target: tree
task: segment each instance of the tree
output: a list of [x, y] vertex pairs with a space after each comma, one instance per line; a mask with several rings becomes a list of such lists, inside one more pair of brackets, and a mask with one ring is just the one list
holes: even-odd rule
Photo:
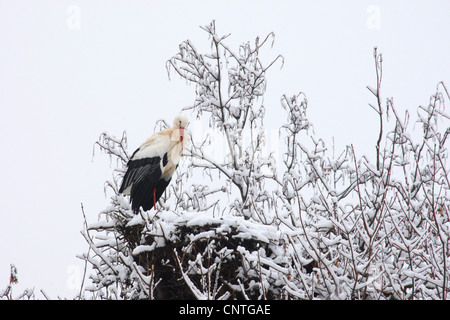
[[[111, 194], [111, 205], [101, 213], [99, 222], [87, 224], [82, 233], [89, 245], [89, 252], [79, 256], [92, 266], [91, 283], [81, 292], [81, 297], [124, 299], [447, 299], [449, 295], [449, 252], [450, 218], [447, 137], [450, 130], [444, 104], [450, 97], [444, 83], [440, 82], [427, 107], [419, 106], [417, 125], [409, 129], [409, 112], [400, 118], [391, 97], [383, 104], [381, 93], [382, 58], [374, 49], [377, 83], [376, 89], [369, 88], [378, 103], [370, 106], [379, 114], [380, 132], [376, 145], [376, 166], [365, 158], [357, 159], [351, 144], [336, 157], [330, 156], [326, 143], [314, 133], [306, 114], [308, 102], [304, 93], [281, 96], [281, 107], [286, 113], [286, 122], [280, 125], [279, 134], [284, 143], [282, 163], [277, 164], [272, 153], [265, 153], [264, 115], [265, 109], [262, 98], [266, 89], [268, 69], [284, 60], [281, 54], [267, 64], [262, 63], [259, 53], [274, 40], [274, 34], [245, 43], [234, 52], [226, 43], [228, 36], [218, 35], [214, 21], [201, 29], [209, 36], [211, 52], [201, 54], [188, 39], [180, 44], [178, 53], [167, 61], [168, 73], [177, 75], [195, 86], [196, 97], [193, 105], [185, 109], [198, 119], [205, 121], [217, 136], [225, 138], [226, 151], [219, 160], [206, 152], [213, 141], [212, 135], [191, 140], [184, 161], [155, 211], [132, 213], [127, 199], [117, 192], [128, 158], [126, 132], [118, 139], [103, 132], [95, 145], [117, 162], [112, 181], [106, 182], [106, 188]], [[166, 128], [165, 121], [157, 121], [155, 129]], [[420, 124], [423, 134], [418, 138], [415, 130]]]

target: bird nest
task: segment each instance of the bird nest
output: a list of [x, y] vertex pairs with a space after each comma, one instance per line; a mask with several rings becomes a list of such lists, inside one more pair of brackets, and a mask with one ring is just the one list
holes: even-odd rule
[[277, 276], [267, 263], [279, 255], [280, 246], [276, 244], [279, 234], [274, 226], [261, 224], [236, 216], [211, 217], [210, 215], [199, 213], [176, 214], [172, 212], [147, 213], [146, 212], [135, 216], [117, 229], [131, 250], [134, 263], [139, 267], [141, 278], [145, 279], [148, 285], [148, 297], [155, 299], [266, 299], [280, 298], [281, 286], [277, 286]]

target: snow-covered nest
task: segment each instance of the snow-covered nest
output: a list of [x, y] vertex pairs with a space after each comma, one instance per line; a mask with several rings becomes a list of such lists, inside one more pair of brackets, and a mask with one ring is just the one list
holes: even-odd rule
[[[279, 276], [272, 270], [265, 278], [269, 291], [261, 287], [259, 274], [269, 266], [273, 266], [278, 256], [280, 234], [273, 225], [258, 224], [239, 216], [224, 215], [220, 217], [213, 217], [206, 213], [188, 212], [182, 214], [166, 211], [154, 213], [146, 212], [132, 217], [127, 223], [117, 227], [131, 251], [128, 263], [134, 263], [144, 279], [150, 283], [153, 297], [159, 299], [254, 299], [278, 295], [281, 288], [276, 285]], [[97, 223], [90, 227], [97, 229], [101, 226]], [[107, 222], [103, 227], [113, 227]]]

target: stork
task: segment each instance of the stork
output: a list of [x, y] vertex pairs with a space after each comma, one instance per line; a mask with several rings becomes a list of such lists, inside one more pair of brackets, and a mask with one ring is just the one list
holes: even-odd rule
[[132, 155], [127, 164], [127, 170], [123, 178], [122, 184], [118, 192], [124, 195], [130, 195], [132, 209], [135, 214], [139, 213], [140, 207], [145, 211], [149, 210], [153, 207], [156, 211], [156, 203], [168, 185], [177, 166], [183, 151], [184, 143], [189, 140], [189, 134], [185, 131], [185, 127], [189, 124], [186, 115], [180, 114], [175, 117], [173, 123], [173, 127], [156, 133], [146, 140]]

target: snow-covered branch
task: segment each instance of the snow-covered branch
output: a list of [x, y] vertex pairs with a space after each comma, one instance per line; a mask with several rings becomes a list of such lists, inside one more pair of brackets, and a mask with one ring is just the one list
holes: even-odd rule
[[[378, 102], [371, 106], [378, 114], [380, 129], [376, 145], [376, 160], [373, 164], [366, 156], [358, 159], [351, 143], [335, 155], [320, 137], [307, 117], [308, 101], [304, 93], [291, 96], [282, 94], [278, 108], [286, 114], [285, 122], [279, 125], [281, 163], [277, 164], [273, 152], [265, 152], [264, 120], [266, 107], [262, 101], [267, 85], [267, 71], [283, 58], [279, 55], [265, 64], [259, 55], [275, 38], [273, 33], [233, 49], [227, 42], [231, 35], [219, 35], [213, 22], [201, 28], [209, 37], [210, 51], [201, 53], [189, 39], [181, 43], [178, 52], [167, 62], [168, 74], [174, 73], [195, 85], [195, 102], [186, 109], [195, 118], [207, 124], [210, 135], [194, 136], [172, 181], [154, 210], [133, 215], [127, 198], [118, 193], [118, 184], [124, 173], [123, 167], [129, 159], [125, 133], [118, 139], [103, 133], [96, 145], [118, 163], [106, 190], [110, 195], [110, 205], [102, 211], [98, 222], [88, 223], [83, 234], [91, 250], [79, 257], [91, 265], [93, 273], [82, 297], [117, 299], [434, 299], [449, 299], [450, 190], [448, 156], [450, 117], [444, 108], [450, 99], [446, 86], [440, 81], [427, 106], [418, 107], [416, 120], [411, 121], [413, 112], [399, 113], [392, 98], [381, 100], [382, 55], [374, 49], [376, 88], [368, 87]], [[209, 152], [213, 133], [224, 142], [226, 151], [219, 157]], [[160, 120], [159, 129], [166, 125]]]

